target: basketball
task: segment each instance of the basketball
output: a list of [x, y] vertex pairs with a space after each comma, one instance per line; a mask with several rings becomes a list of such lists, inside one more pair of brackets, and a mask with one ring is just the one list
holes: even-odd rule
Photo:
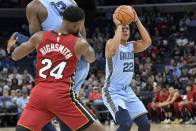
[[134, 9], [130, 6], [124, 5], [119, 6], [117, 9], [116, 9], [114, 13], [116, 18], [124, 25], [128, 25], [134, 21], [135, 16]]

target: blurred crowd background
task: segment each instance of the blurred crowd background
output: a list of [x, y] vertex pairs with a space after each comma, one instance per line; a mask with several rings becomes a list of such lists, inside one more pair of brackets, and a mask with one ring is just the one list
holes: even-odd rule
[[[196, 86], [195, 80], [196, 76], [196, 47], [195, 43], [196, 39], [196, 12], [192, 11], [184, 12], [162, 12], [158, 10], [149, 11], [144, 8], [138, 12], [136, 7], [136, 10], [140, 19], [149, 32], [152, 40], [152, 45], [145, 51], [135, 55], [135, 73], [130, 86], [145, 105], [153, 99], [155, 95], [153, 91], [156, 86], [158, 85], [167, 90], [171, 86], [178, 90], [182, 95], [186, 94], [185, 89], [187, 83], [193, 87]], [[15, 124], [28, 101], [31, 90], [34, 86], [36, 58], [36, 52], [31, 53], [30, 55], [19, 61], [15, 62], [10, 58], [10, 54], [7, 54], [6, 49], [7, 42], [13, 32], [17, 31], [27, 35], [29, 35], [28, 30], [28, 24], [25, 18], [19, 18], [0, 18], [0, 87], [0, 120], [1, 125], [6, 126], [9, 124]], [[105, 11], [97, 12], [95, 19], [93, 19], [91, 23], [86, 26], [87, 35], [87, 39], [94, 48], [96, 52], [96, 62], [92, 64], [88, 76], [81, 89], [79, 96], [81, 100], [88, 106], [102, 119], [98, 111], [105, 111], [104, 107], [99, 108], [94, 105], [94, 100], [97, 98], [101, 98], [101, 88], [103, 87], [105, 78], [105, 63], [104, 52], [106, 41], [114, 35], [114, 27], [112, 19], [113, 9]], [[21, 0], [0, 0], [0, 8], [17, 8], [24, 7], [27, 1]], [[139, 40], [141, 37], [134, 23], [130, 24], [131, 32], [130, 40]], [[111, 0], [98, 0], [98, 5], [104, 5], [111, 4]], [[167, 2], [188, 2], [181, 0], [174, 0], [176, 1], [167, 0]], [[144, 4], [148, 1], [142, 0], [137, 0]], [[107, 120], [108, 118], [107, 112], [104, 119]], [[151, 4], [156, 2], [151, 0]], [[134, 4], [138, 4], [136, 0]], [[126, 3], [127, 1], [120, 0]], [[117, 2], [116, 5], [121, 3]]]

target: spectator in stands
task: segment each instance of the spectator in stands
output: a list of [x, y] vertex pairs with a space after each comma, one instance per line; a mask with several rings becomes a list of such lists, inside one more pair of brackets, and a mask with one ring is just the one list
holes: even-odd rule
[[23, 79], [23, 84], [24, 86], [25, 84], [30, 91], [33, 87], [33, 83], [30, 79], [30, 76], [27, 75], [26, 78]]
[[170, 65], [168, 67], [169, 70], [173, 70], [174, 67], [173, 67], [175, 63], [174, 59], [171, 59], [170, 61]]
[[102, 65], [105, 65], [105, 60], [103, 56], [104, 56], [104, 54], [103, 50], [99, 47], [100, 48], [97, 48], [95, 53], [96, 57], [96, 61], [95, 64], [94, 69], [99, 70], [104, 70], [104, 67], [106, 67]]
[[90, 95], [93, 91], [93, 85], [91, 84], [87, 84], [89, 85], [85, 87], [87, 87], [85, 90], [85, 98], [89, 98]]
[[186, 38], [185, 37], [183, 32], [180, 33], [180, 39], [179, 37], [176, 41], [177, 46], [181, 47], [179, 48], [181, 49], [187, 45], [188, 43], [188, 39]]
[[20, 86], [18, 84], [18, 79], [14, 78], [13, 77], [12, 82], [11, 89], [17, 90], [15, 89], [20, 89]]
[[[140, 74], [136, 74], [135, 79], [136, 77], [135, 82], [136, 82], [136, 86], [139, 90], [143, 90], [143, 88], [144, 88], [146, 84], [145, 83], [141, 81], [141, 77]], [[142, 67], [144, 66], [139, 66]]]
[[155, 77], [155, 81], [158, 81], [156, 82], [161, 83], [163, 78], [162, 75], [161, 71], [160, 73], [159, 71]]
[[180, 58], [180, 61], [177, 62], [177, 68], [182, 68], [184, 65], [184, 57], [182, 55]]
[[142, 72], [141, 79], [141, 81], [145, 83], [145, 86], [148, 78], [147, 73], [147, 72]]
[[16, 90], [13, 89], [9, 92], [11, 93], [10, 97], [11, 96], [13, 102], [16, 103], [17, 98], [16, 94]]
[[186, 13], [183, 18], [180, 20], [179, 25], [179, 26], [183, 26], [183, 24], [188, 25], [190, 24], [190, 19], [187, 15]]
[[145, 91], [153, 91], [153, 81], [152, 77], [148, 77], [146, 83], [145, 87], [142, 89]]
[[12, 101], [11, 97], [9, 95], [9, 91], [7, 90], [3, 90], [3, 95], [1, 96], [0, 97], [1, 102], [5, 104], [6, 101]]
[[22, 96], [22, 94], [21, 89], [17, 89], [16, 92], [17, 99], [18, 98]]
[[9, 92], [10, 88], [9, 85], [5, 84], [7, 85], [4, 85], [3, 90], [8, 90]]
[[160, 52], [160, 48], [159, 50], [156, 45], [153, 45], [153, 49], [151, 51], [151, 56], [154, 61], [155, 61]]
[[10, 83], [12, 80], [12, 79], [16, 78], [18, 81], [18, 85], [21, 85], [22, 83], [22, 75], [18, 73], [18, 69], [15, 67], [14, 66], [12, 73], [11, 75], [10, 73], [8, 80], [9, 78]]
[[188, 70], [187, 68], [186, 68], [182, 70], [182, 74], [179, 80], [180, 84], [181, 84], [182, 88], [186, 88], [185, 87], [187, 84], [189, 79]]
[[151, 58], [149, 56], [146, 60], [146, 63], [144, 65], [144, 70], [151, 70], [152, 64]]
[[167, 25], [166, 20], [162, 19], [161, 21], [162, 22], [157, 25], [157, 29], [160, 31], [164, 31], [162, 30], [168, 31], [168, 23]]
[[178, 69], [176, 64], [175, 63], [173, 66], [173, 76], [179, 78], [180, 78], [181, 74], [181, 70], [179, 68]]
[[27, 102], [28, 104], [29, 99], [28, 92], [28, 88], [25, 86], [23, 86], [22, 89], [22, 96], [18, 98], [17, 99], [16, 104], [17, 102], [18, 110], [18, 119], [19, 119], [26, 105]]
[[140, 71], [139, 75], [140, 74], [145, 71], [144, 68], [143, 64], [140, 64], [139, 67], [139, 73]]
[[23, 70], [22, 79], [24, 81], [28, 75], [29, 78], [31, 80], [29, 81], [30, 83], [34, 81], [34, 80], [31, 74], [29, 74], [27, 69], [25, 69]]
[[93, 87], [93, 93], [90, 93], [89, 100], [92, 101], [97, 98], [102, 98], [102, 94], [100, 93], [99, 92], [98, 87], [94, 86], [96, 87]]
[[191, 47], [193, 50], [195, 43], [195, 41], [192, 35], [189, 42], [190, 49]]
[[139, 73], [140, 71], [139, 70], [140, 60], [139, 62], [139, 57], [135, 57], [135, 59], [134, 63], [135, 61], [134, 65], [135, 73]]
[[173, 71], [168, 69], [170, 68], [167, 66], [165, 66], [165, 72], [163, 73], [163, 77], [166, 78], [166, 81], [164, 81], [170, 83], [168, 84], [172, 83], [173, 79]]
[[3, 82], [4, 80], [4, 83], [7, 82], [8, 78], [8, 69], [7, 68], [3, 68], [1, 75], [3, 77], [1, 78]]
[[88, 79], [88, 84], [97, 85], [97, 80], [95, 76], [95, 74], [91, 74], [89, 80]]

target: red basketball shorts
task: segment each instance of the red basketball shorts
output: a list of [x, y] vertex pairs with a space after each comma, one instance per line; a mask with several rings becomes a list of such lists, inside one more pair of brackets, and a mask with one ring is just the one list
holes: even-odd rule
[[88, 127], [89, 126], [94, 122], [96, 118], [95, 117], [92, 113], [83, 106], [75, 96], [76, 96], [71, 89], [70, 89], [68, 84], [57, 83], [53, 84], [39, 83], [39, 84], [35, 86], [31, 93], [29, 101], [26, 106], [18, 122], [18, 125], [22, 126], [34, 131], [41, 131], [41, 128], [45, 126], [53, 117], [57, 116], [68, 126], [73, 130], [81, 130]]

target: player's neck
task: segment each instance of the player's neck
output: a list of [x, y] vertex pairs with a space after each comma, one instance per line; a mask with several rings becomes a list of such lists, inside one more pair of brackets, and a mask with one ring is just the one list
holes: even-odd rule
[[60, 28], [56, 30], [57, 33], [68, 34], [69, 34], [65, 29], [65, 28], [61, 26]]
[[124, 46], [128, 46], [128, 45], [127, 41], [121, 41], [121, 44]]

